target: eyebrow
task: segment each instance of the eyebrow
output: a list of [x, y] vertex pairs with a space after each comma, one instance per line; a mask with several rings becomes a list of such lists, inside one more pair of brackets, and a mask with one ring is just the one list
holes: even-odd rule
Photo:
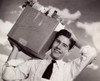
[[[57, 37], [56, 41], [61, 42]], [[68, 47], [69, 45], [66, 44], [66, 43], [62, 43]]]

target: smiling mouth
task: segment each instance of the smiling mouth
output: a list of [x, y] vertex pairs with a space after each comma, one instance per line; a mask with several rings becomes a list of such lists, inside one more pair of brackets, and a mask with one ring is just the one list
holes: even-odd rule
[[60, 54], [62, 53], [57, 49], [54, 49], [54, 51]]

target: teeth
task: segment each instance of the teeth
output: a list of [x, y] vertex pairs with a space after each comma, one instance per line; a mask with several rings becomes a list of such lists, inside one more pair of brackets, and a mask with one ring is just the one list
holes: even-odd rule
[[56, 52], [59, 52], [57, 49]]
[[56, 49], [54, 50], [59, 53], [60, 53], [60, 51]]

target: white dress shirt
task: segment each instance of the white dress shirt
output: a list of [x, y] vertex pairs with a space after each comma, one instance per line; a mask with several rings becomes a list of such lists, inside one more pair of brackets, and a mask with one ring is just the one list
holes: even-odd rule
[[14, 80], [29, 81], [73, 81], [80, 72], [96, 57], [96, 53], [95, 49], [89, 46], [86, 46], [82, 47], [80, 51], [81, 51], [81, 57], [78, 58], [70, 62], [65, 62], [62, 60], [56, 60], [58, 61], [54, 64], [53, 71], [53, 72], [51, 76], [50, 80], [49, 80], [42, 78], [42, 76], [45, 70], [50, 63], [51, 61], [51, 59], [38, 60], [36, 59], [37, 60], [32, 59], [34, 60], [29, 60], [16, 66], [16, 68], [12, 67], [5, 67], [5, 69], [4, 73], [3, 73], [5, 77], [3, 77], [4, 79], [9, 80]]

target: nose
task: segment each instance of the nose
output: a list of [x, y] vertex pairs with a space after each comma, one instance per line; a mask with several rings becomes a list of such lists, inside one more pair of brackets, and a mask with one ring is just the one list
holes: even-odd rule
[[58, 47], [56, 48], [61, 49], [62, 45], [61, 43], [56, 46]]

